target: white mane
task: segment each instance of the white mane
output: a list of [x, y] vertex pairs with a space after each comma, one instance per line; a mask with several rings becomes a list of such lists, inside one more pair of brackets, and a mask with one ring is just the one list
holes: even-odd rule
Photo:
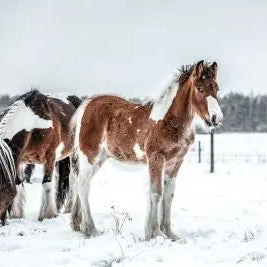
[[21, 107], [22, 101], [18, 100], [20, 101], [15, 101], [12, 105], [8, 106], [3, 112], [3, 114], [4, 114], [2, 118], [0, 118], [0, 139], [3, 136], [7, 127], [9, 122], [12, 118], [15, 112]]
[[168, 111], [173, 101], [173, 100], [177, 93], [179, 87], [179, 83], [178, 72], [176, 71], [170, 75], [167, 82], [165, 82], [165, 87], [164, 85], [163, 90], [158, 98], [155, 102], [154, 104], [149, 118], [155, 121], [158, 121], [163, 119], [165, 115]]

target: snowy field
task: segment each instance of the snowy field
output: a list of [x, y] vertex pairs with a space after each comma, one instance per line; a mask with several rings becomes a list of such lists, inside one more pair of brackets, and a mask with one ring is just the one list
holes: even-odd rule
[[[58, 218], [41, 222], [37, 220], [40, 201], [41, 185], [38, 183], [26, 184], [27, 197], [26, 218], [20, 220], [14, 219], [8, 221], [8, 225], [0, 228], [0, 266], [19, 266], [23, 267], [50, 266], [131, 266], [135, 267], [144, 266], [179, 266], [183, 267], [220, 266], [267, 266], [267, 164], [266, 160], [267, 134], [223, 134], [215, 136], [217, 155], [225, 155], [216, 158], [215, 173], [210, 175], [207, 157], [209, 150], [209, 137], [205, 135], [197, 136], [196, 145], [200, 139], [203, 149], [203, 163], [197, 164], [196, 152], [190, 152], [179, 173], [172, 211], [172, 220], [173, 230], [180, 235], [181, 239], [175, 243], [161, 238], [144, 243], [144, 225], [146, 212], [147, 184], [148, 179], [145, 167], [120, 164], [111, 160], [107, 162], [95, 177], [92, 183], [90, 198], [92, 211], [96, 225], [104, 234], [94, 238], [85, 239], [82, 235], [71, 230], [69, 214], [60, 214]], [[119, 233], [115, 232], [116, 227], [114, 216], [119, 220]]]

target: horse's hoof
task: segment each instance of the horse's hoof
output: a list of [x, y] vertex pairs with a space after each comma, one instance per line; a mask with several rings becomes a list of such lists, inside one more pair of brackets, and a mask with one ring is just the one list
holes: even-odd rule
[[169, 239], [174, 242], [181, 239], [181, 237], [180, 237], [171, 231], [167, 233], [165, 233], [168, 239]]
[[163, 223], [160, 227], [161, 231], [166, 235], [166, 237], [172, 241], [175, 241], [181, 239], [179, 236], [172, 232], [171, 228], [169, 227], [171, 226], [167, 226], [167, 228]]
[[57, 217], [58, 215], [58, 213], [54, 213], [52, 214], [48, 214], [44, 216], [45, 215], [41, 215], [38, 217], [38, 221], [42, 222], [44, 219], [52, 219]]
[[86, 231], [88, 232], [84, 233], [84, 236], [87, 238], [91, 238], [96, 237], [101, 235], [101, 232], [95, 229], [94, 230]]
[[94, 237], [99, 236], [103, 234], [104, 233], [98, 230], [99, 229], [93, 228], [95, 229], [91, 231], [91, 235]]
[[166, 239], [168, 238], [166, 234], [160, 230], [156, 230], [150, 233], [151, 234], [146, 234], [145, 239], [145, 241], [150, 241], [148, 240], [154, 239], [158, 237], [164, 237], [162, 238]]
[[9, 213], [9, 218], [14, 219], [20, 219], [24, 218], [24, 212], [21, 210], [11, 210], [10, 215]]
[[99, 231], [94, 227], [93, 228], [91, 227], [84, 227], [80, 226], [80, 230], [84, 235], [84, 236], [88, 238], [95, 237], [101, 235], [101, 232]]
[[66, 207], [63, 213], [66, 214], [66, 213], [70, 213], [71, 211], [71, 207]]
[[76, 231], [80, 231], [80, 227], [78, 223], [76, 223], [72, 222], [71, 225], [72, 230], [78, 232]]

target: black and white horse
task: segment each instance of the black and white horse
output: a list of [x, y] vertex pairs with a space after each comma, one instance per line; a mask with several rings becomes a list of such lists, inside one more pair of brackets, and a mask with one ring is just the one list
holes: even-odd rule
[[[81, 101], [78, 97], [71, 95], [64, 97], [55, 97], [46, 95], [37, 90], [33, 90], [19, 97], [14, 103], [4, 110], [0, 117], [0, 183], [13, 185], [13, 189], [17, 192], [16, 197], [14, 198], [10, 214], [13, 217], [20, 218], [24, 216], [24, 209], [23, 204], [25, 201], [22, 179], [23, 166], [26, 164], [43, 164], [44, 168], [44, 172], [42, 181], [43, 191], [42, 202], [38, 219], [41, 221], [45, 218], [51, 218], [57, 216], [58, 211], [56, 201], [55, 189], [53, 176], [56, 174], [55, 168], [56, 162], [60, 162], [65, 159], [72, 153], [72, 142], [69, 127], [69, 122], [77, 107], [80, 105]], [[65, 186], [59, 185], [58, 187], [60, 194], [58, 200], [62, 199], [64, 188], [68, 188], [65, 182]], [[63, 168], [66, 173], [66, 162], [62, 162], [65, 167], [61, 167], [61, 162], [58, 166], [59, 171]], [[2, 200], [0, 196], [0, 204]]]

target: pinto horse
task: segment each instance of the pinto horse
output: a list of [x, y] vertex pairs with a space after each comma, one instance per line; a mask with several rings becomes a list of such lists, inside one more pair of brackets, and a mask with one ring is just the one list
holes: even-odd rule
[[150, 191], [148, 216], [145, 229], [145, 239], [148, 240], [157, 236], [163, 236], [175, 240], [179, 238], [171, 231], [171, 204], [175, 189], [175, 179], [184, 157], [194, 140], [195, 131], [193, 121], [197, 115], [203, 120], [208, 127], [215, 127], [223, 121], [223, 115], [217, 101], [218, 86], [216, 82], [217, 66], [216, 62], [209, 64], [201, 61], [189, 67], [183, 68], [179, 73], [175, 73], [159, 99], [151, 104], [135, 104], [118, 97], [108, 95], [92, 97], [80, 106], [73, 118], [74, 150], [71, 161], [71, 167], [76, 178], [76, 183], [72, 211], [72, 228], [83, 233], [88, 236], [96, 235], [97, 231], [91, 213], [88, 198], [90, 181], [108, 157], [112, 157], [120, 161], [128, 162], [143, 163], [148, 165], [150, 178]]
[[57, 216], [57, 209], [53, 181], [54, 168], [57, 161], [63, 160], [69, 156], [72, 152], [72, 142], [69, 127], [69, 123], [72, 116], [81, 102], [79, 98], [75, 96], [68, 96], [65, 98], [58, 98], [51, 96], [45, 95], [37, 90], [33, 90], [21, 96], [11, 105], [4, 111], [0, 118], [0, 177], [4, 184], [15, 185], [16, 190], [12, 187], [13, 191], [17, 192], [11, 208], [11, 217], [21, 218], [24, 214], [24, 191], [22, 181], [22, 169], [25, 164], [31, 164], [36, 163], [44, 165], [44, 174], [42, 182], [43, 190], [42, 203], [38, 219], [41, 221], [45, 218], [51, 218]]

